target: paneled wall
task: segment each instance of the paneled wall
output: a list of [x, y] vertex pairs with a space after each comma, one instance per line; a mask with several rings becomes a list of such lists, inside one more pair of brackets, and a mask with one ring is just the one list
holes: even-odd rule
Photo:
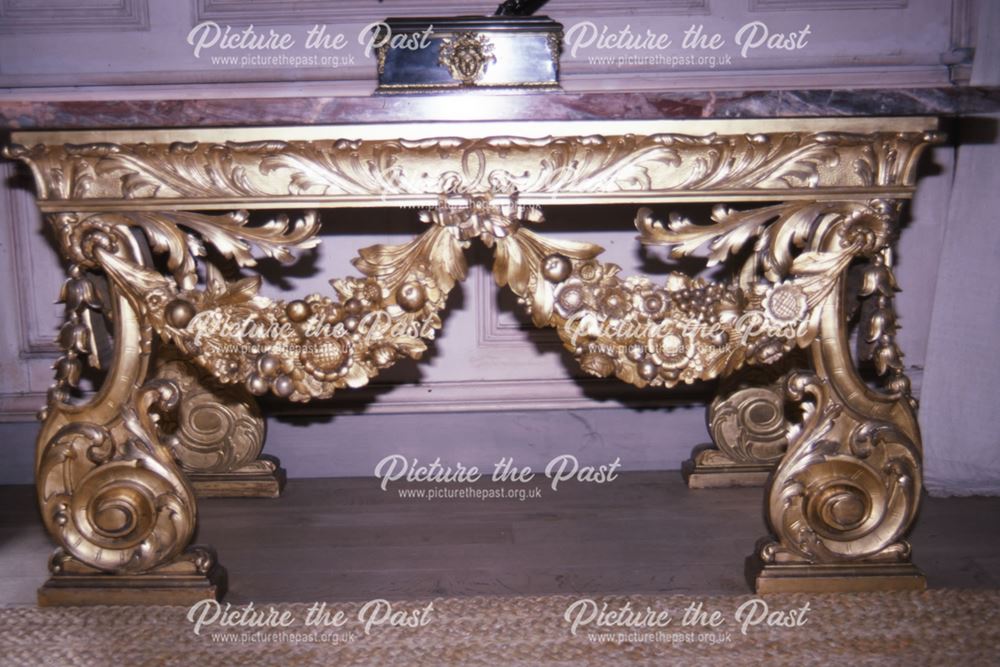
[[[947, 83], [952, 76], [968, 77], [961, 50], [973, 41], [978, 2], [965, 0], [550, 0], [544, 11], [565, 25], [567, 37], [562, 69], [565, 89], [758, 88], [762, 87], [931, 85]], [[364, 93], [373, 88], [375, 63], [359, 41], [365, 26], [390, 16], [489, 14], [499, 1], [423, 0], [145, 0], [0, 0], [0, 87], [257, 82], [310, 82], [307, 87]], [[336, 62], [271, 67], [226, 58], [265, 52], [206, 46], [196, 58], [188, 37], [194, 27], [209, 21], [237, 33], [253, 25], [255, 35], [290, 34], [296, 45], [282, 53], [290, 56], [333, 55]], [[662, 48], [600, 48], [602, 34], [618, 34], [625, 28], [634, 37], [667, 36]], [[307, 32], [320, 25], [328, 36], [344, 34], [343, 49], [306, 49]], [[806, 30], [799, 49], [768, 48], [768, 39], [743, 54], [743, 46], [780, 34], [790, 38]], [[717, 33], [725, 43], [717, 48], [684, 48], [685, 31], [697, 26], [704, 40]], [[278, 87], [260, 94], [282, 95], [289, 89]]]
[[[624, 469], [677, 469], [694, 445], [706, 439], [701, 392], [662, 394], [636, 392], [617, 382], [582, 378], [551, 336], [526, 327], [510, 297], [497, 294], [483, 255], [455, 297], [442, 334], [426, 362], [401, 368], [378, 386], [342, 395], [344, 400], [312, 417], [272, 410], [268, 451], [282, 457], [292, 476], [370, 475], [375, 461], [391, 453], [487, 466], [505, 456], [537, 469], [556, 454], [573, 453], [589, 464], [620, 456]], [[352, 41], [355, 64], [336, 68], [233, 68], [194, 58], [185, 37], [200, 22], [302, 32], [317, 22], [354, 36], [363, 24], [390, 15], [484, 13], [496, 2], [329, 2], [317, 0], [78, 0], [0, 0], [0, 86], [12, 87], [0, 95], [23, 98], [93, 98], [213, 96], [236, 86], [244, 94], [275, 96], [313, 92], [365, 94], [373, 87], [374, 65]], [[760, 20], [776, 31], [812, 27], [809, 47], [798, 53], [756, 53], [725, 68], [652, 66], [641, 68], [592, 61], [602, 51], [582, 49], [563, 58], [566, 89], [756, 88], [761, 87], [936, 85], [969, 74], [955, 50], [970, 44], [978, 4], [970, 1], [859, 0], [645, 0], [551, 0], [546, 11], [569, 27], [583, 21], [680, 36], [693, 23], [732, 37], [741, 26]], [[30, 482], [35, 415], [49, 383], [61, 308], [54, 303], [63, 277], [31, 197], [27, 180], [9, 163], [0, 163], [0, 422], [1, 482]], [[934, 150], [903, 234], [899, 254], [901, 341], [916, 391], [920, 390], [936, 286], [936, 271], [952, 189], [955, 149], [947, 145]], [[265, 289], [273, 294], [328, 290], [327, 279], [353, 273], [348, 261], [357, 247], [396, 239], [419, 228], [409, 212], [371, 211], [353, 213], [325, 212], [324, 243], [283, 278], [271, 271]], [[556, 236], [568, 234], [571, 221], [629, 272], [657, 273], [667, 270], [661, 259], [638, 251], [629, 207], [593, 207], [585, 212], [550, 207], [548, 223]], [[85, 89], [51, 88], [69, 84], [93, 84]]]

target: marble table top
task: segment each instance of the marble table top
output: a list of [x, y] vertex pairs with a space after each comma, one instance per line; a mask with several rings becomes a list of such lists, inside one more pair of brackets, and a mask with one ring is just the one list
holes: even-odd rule
[[535, 119], [552, 120], [820, 117], [843, 116], [959, 116], [1000, 111], [1000, 88], [945, 87], [937, 88], [685, 92], [489, 94], [481, 93], [348, 97], [329, 96], [171, 99], [17, 101], [0, 97], [0, 129], [70, 129], [292, 125], [427, 121]]

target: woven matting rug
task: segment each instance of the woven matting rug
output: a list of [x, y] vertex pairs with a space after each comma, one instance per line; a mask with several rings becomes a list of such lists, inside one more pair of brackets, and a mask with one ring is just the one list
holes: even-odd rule
[[[935, 590], [922, 593], [891, 593], [766, 596], [756, 603], [753, 596], [727, 597], [664, 595], [604, 596], [480, 597], [382, 603], [329, 603], [325, 609], [328, 627], [306, 626], [311, 604], [277, 604], [231, 605], [229, 622], [257, 620], [258, 626], [220, 625], [226, 608], [207, 607], [195, 610], [194, 619], [205, 613], [197, 634], [186, 607], [97, 607], [42, 609], [30, 607], [0, 608], [0, 665], [282, 666], [295, 665], [505, 666], [732, 665], [1000, 665], [1000, 591]], [[292, 624], [262, 626], [252, 612], [271, 612]], [[689, 623], [709, 620], [716, 611], [715, 627]], [[692, 609], [706, 614], [695, 618]]]

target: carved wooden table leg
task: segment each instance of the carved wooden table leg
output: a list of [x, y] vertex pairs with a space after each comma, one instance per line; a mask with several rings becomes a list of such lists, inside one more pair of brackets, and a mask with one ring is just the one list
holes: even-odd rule
[[865, 274], [863, 295], [878, 294], [878, 307], [862, 328], [873, 343], [877, 369], [885, 377], [884, 390], [872, 388], [861, 379], [850, 356], [844, 312], [845, 276], [842, 272], [837, 285], [817, 308], [821, 329], [809, 348], [813, 371], [793, 374], [787, 382], [787, 397], [804, 405], [804, 420], [768, 487], [767, 507], [769, 522], [776, 538], [762, 541], [751, 569], [758, 592], [905, 589], [923, 590], [926, 580], [910, 560], [910, 545], [903, 539], [916, 515], [921, 493], [921, 442], [908, 380], [902, 370], [901, 355], [894, 341], [892, 295], [895, 289], [889, 246], [897, 211], [895, 202], [878, 200], [871, 202], [874, 215], [863, 216], [856, 225], [816, 238], [812, 245], [823, 252], [854, 239], [865, 245], [872, 260]]
[[[50, 560], [51, 578], [39, 591], [40, 605], [81, 604], [189, 604], [201, 598], [219, 597], [225, 590], [225, 573], [208, 547], [188, 547], [196, 525], [196, 505], [193, 491], [176, 464], [169, 446], [163, 442], [157, 422], [159, 414], [175, 409], [180, 399], [180, 387], [166, 379], [146, 382], [153, 334], [130, 299], [112, 282], [109, 302], [103, 303], [86, 271], [106, 269], [108, 258], [116, 257], [139, 263], [141, 254], [128, 229], [96, 215], [65, 214], [49, 215], [71, 269], [61, 295], [67, 306], [67, 321], [59, 335], [66, 354], [57, 363], [57, 380], [50, 393], [37, 446], [37, 490], [44, 525], [60, 546]], [[91, 399], [75, 404], [70, 395], [82, 371], [81, 357], [89, 357], [96, 366], [92, 319], [102, 307], [113, 323], [114, 352], [101, 387]]]
[[241, 385], [222, 385], [207, 372], [180, 357], [177, 352], [167, 348], [162, 350], [156, 361], [156, 377], [172, 380], [181, 388], [182, 396], [176, 415], [167, 428], [175, 438], [173, 452], [199, 497], [278, 497], [287, 477], [276, 458], [260, 455], [265, 441], [266, 424], [253, 396]]

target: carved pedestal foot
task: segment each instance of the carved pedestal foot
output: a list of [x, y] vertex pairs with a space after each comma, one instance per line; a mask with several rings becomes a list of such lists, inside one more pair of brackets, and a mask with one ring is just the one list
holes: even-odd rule
[[215, 498], [234, 497], [279, 498], [287, 479], [286, 472], [280, 465], [280, 461], [274, 457], [264, 455], [260, 458], [238, 469], [218, 472], [189, 473], [189, 478], [196, 493], [200, 497]]
[[837, 592], [898, 591], [909, 590], [921, 591], [926, 589], [926, 579], [922, 571], [907, 560], [888, 560], [883, 561], [871, 560], [847, 563], [764, 562], [760, 554], [761, 547], [757, 553], [747, 559], [747, 581], [757, 593], [776, 593], [807, 592], [814, 593]]
[[827, 375], [842, 348], [839, 334], [817, 343], [815, 363], [825, 377], [806, 372], [790, 375], [787, 394], [794, 400], [807, 400], [805, 419], [771, 480], [768, 492], [768, 519], [777, 539], [761, 541], [748, 567], [749, 579], [758, 593], [892, 590], [922, 590], [927, 586], [923, 575], [910, 561], [910, 544], [903, 539], [916, 514], [921, 490], [919, 434], [906, 396], [890, 397], [869, 390], [848, 372]]
[[807, 366], [807, 359], [796, 349], [782, 360], [770, 365], [746, 367], [721, 383], [719, 393], [706, 410], [706, 424], [713, 443], [699, 445], [692, 453], [692, 458], [682, 464], [682, 472], [689, 488], [763, 487], [787, 449], [787, 432], [790, 425], [785, 413], [784, 382], [789, 372]]
[[157, 376], [177, 383], [183, 392], [175, 423], [166, 425], [173, 437], [173, 451], [198, 497], [279, 497], [287, 477], [277, 458], [260, 455], [265, 439], [265, 422], [253, 397], [242, 385], [222, 385], [206, 372], [168, 352], [157, 363]]
[[[129, 275], [107, 269], [120, 261], [139, 267], [143, 251], [126, 227], [96, 215], [84, 222], [75, 214], [57, 214], [49, 217], [72, 263], [60, 297], [66, 305], [67, 320], [59, 335], [65, 352], [56, 364], [56, 380], [50, 389], [37, 442], [36, 487], [42, 522], [59, 547], [50, 561], [51, 579], [37, 592], [39, 605], [120, 604], [183, 604], [224, 594], [225, 573], [208, 547], [190, 547], [197, 520], [197, 506], [193, 490], [183, 474], [162, 425], [175, 418], [182, 397], [179, 383], [163, 377], [148, 380], [154, 332], [147, 326], [141, 312], [148, 304], [129, 298], [123, 287]], [[104, 373], [93, 396], [74, 397], [85, 359], [95, 373]], [[109, 323], [110, 349], [102, 355], [100, 322]]]
[[[194, 532], [196, 508], [192, 491], [161, 440], [157, 425], [163, 415], [176, 408], [180, 390], [168, 380], [156, 380], [137, 390], [126, 385], [123, 389], [135, 396], [107, 422], [101, 412], [106, 405], [116, 405], [115, 386], [101, 394], [112, 399], [94, 404], [83, 413], [96, 420], [57, 424], [73, 412], [57, 400], [50, 406], [40, 439], [37, 483], [41, 512], [47, 528], [60, 544], [50, 561], [51, 578], [38, 591], [39, 606], [98, 604], [190, 604], [199, 599], [218, 598], [225, 592], [226, 574], [210, 548], [187, 546]], [[128, 382], [133, 379], [131, 370], [116, 377]], [[129, 314], [120, 306], [119, 316]]]
[[788, 424], [784, 414], [784, 400], [780, 391], [770, 386], [741, 388], [728, 395], [716, 398], [709, 407], [707, 414], [708, 427], [715, 446], [703, 445], [696, 449], [691, 460], [685, 462], [682, 471], [689, 488], [706, 488], [764, 486], [787, 447], [786, 431]]
[[114, 574], [100, 571], [77, 560], [61, 549], [56, 551], [50, 562], [51, 577], [38, 591], [38, 606], [125, 605], [178, 605], [189, 606], [202, 599], [221, 599], [227, 590], [227, 571], [218, 563], [215, 553], [210, 547], [192, 546], [173, 561], [145, 572], [132, 574]]

